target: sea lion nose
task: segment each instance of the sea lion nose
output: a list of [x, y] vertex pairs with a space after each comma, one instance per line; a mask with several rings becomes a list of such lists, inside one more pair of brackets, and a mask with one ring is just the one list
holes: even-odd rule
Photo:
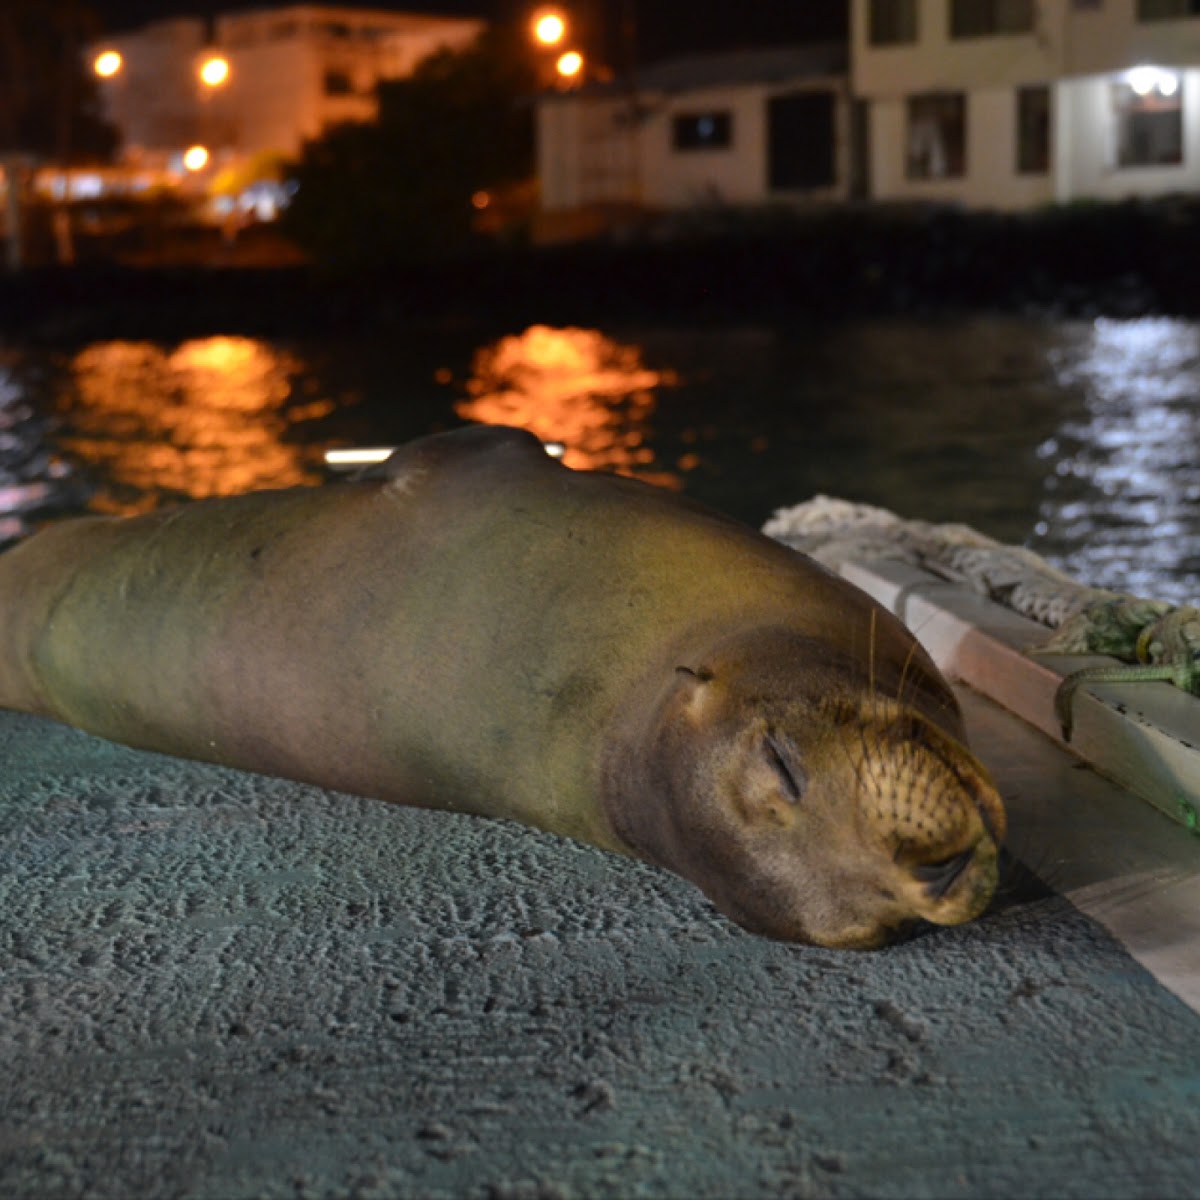
[[913, 875], [924, 884], [930, 898], [936, 900], [943, 898], [975, 858], [976, 848], [972, 846], [965, 850], [946, 859], [918, 865], [913, 868]]
[[977, 793], [975, 799], [976, 805], [985, 830], [998, 848], [1004, 841], [1007, 830], [1007, 816], [1003, 801], [997, 792], [990, 786], [986, 786]]

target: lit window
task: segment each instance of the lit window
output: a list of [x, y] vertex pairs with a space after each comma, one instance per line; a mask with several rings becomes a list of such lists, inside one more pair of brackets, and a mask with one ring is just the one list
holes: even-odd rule
[[870, 0], [868, 12], [868, 40], [871, 45], [890, 45], [915, 43], [917, 39], [917, 15], [916, 0]]
[[1187, 18], [1191, 16], [1200, 15], [1200, 0], [1138, 0], [1137, 13], [1139, 21], [1148, 21]]
[[1119, 167], [1177, 165], [1183, 162], [1183, 118], [1182, 89], [1178, 75], [1155, 68], [1134, 68], [1123, 81], [1113, 83], [1112, 89], [1116, 142], [1116, 162]]
[[732, 140], [732, 117], [728, 111], [696, 114], [682, 114], [675, 117], [673, 123], [673, 145], [676, 150], [698, 150], [730, 147]]
[[966, 99], [963, 93], [936, 93], [909, 97], [908, 103], [907, 164], [906, 174], [909, 179], [922, 180], [960, 177], [965, 173], [966, 157], [965, 145]]
[[950, 11], [950, 37], [955, 38], [965, 38], [1001, 34], [1015, 34], [1032, 32], [1034, 25], [1034, 0], [951, 0]]
[[1041, 85], [1018, 88], [1017, 93], [1017, 172], [1023, 174], [1045, 174], [1050, 168], [1050, 92], [1048, 87]]

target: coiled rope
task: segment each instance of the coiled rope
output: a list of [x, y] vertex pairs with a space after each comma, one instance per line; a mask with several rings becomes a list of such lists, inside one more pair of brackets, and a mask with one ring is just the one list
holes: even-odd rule
[[1000, 543], [965, 525], [906, 520], [884, 509], [819, 495], [804, 503], [778, 511], [763, 527], [763, 532], [835, 569], [844, 561], [899, 560], [960, 584], [1054, 630], [1046, 642], [1029, 651], [1036, 654], [1104, 654], [1121, 660], [1121, 665], [1089, 667], [1067, 676], [1058, 689], [1055, 706], [1067, 740], [1070, 736], [1072, 699], [1081, 683], [1166, 681], [1193, 694], [1200, 694], [1200, 607], [1180, 606], [1079, 584], [1028, 549]]

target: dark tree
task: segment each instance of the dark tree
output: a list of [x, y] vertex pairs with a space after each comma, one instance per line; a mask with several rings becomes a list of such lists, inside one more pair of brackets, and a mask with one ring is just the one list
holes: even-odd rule
[[81, 56], [84, 43], [99, 32], [98, 17], [76, 0], [2, 0], [0, 7], [0, 154], [25, 154], [62, 163], [95, 161], [110, 158], [118, 142], [116, 132], [102, 120], [94, 78]]
[[379, 85], [377, 121], [336, 126], [320, 139], [309, 143], [292, 173], [299, 189], [284, 219], [286, 231], [320, 263], [350, 267], [404, 259], [428, 258], [460, 250], [472, 240], [473, 194], [526, 180], [533, 174], [533, 65], [528, 52], [509, 29], [494, 28], [464, 50], [439, 52], [420, 64], [412, 76]]

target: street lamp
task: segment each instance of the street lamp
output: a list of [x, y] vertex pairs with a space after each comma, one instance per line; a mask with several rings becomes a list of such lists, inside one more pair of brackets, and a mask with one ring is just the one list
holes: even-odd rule
[[550, 47], [560, 45], [565, 37], [567, 29], [566, 21], [562, 14], [556, 10], [546, 9], [535, 14], [532, 24], [534, 38], [541, 46]]
[[557, 59], [555, 66], [560, 79], [566, 83], [575, 82], [581, 75], [584, 64], [583, 56], [577, 51], [572, 50], [564, 53]]
[[228, 60], [221, 55], [211, 54], [202, 61], [198, 69], [199, 78], [209, 88], [219, 87], [228, 80], [230, 73], [230, 65]]
[[115, 50], [105, 50], [98, 54], [93, 63], [93, 69], [96, 75], [102, 78], [112, 78], [122, 69], [123, 61], [121, 54]]
[[[196, 67], [197, 77], [201, 85], [199, 98], [198, 129], [199, 137], [213, 148], [213, 152], [223, 154], [230, 139], [223, 127], [216, 97], [216, 92], [230, 80], [231, 66], [229, 60], [217, 51], [210, 49], [203, 54]], [[211, 162], [211, 153], [206, 145], [194, 145], [185, 153], [184, 164], [192, 173], [200, 171]]]

